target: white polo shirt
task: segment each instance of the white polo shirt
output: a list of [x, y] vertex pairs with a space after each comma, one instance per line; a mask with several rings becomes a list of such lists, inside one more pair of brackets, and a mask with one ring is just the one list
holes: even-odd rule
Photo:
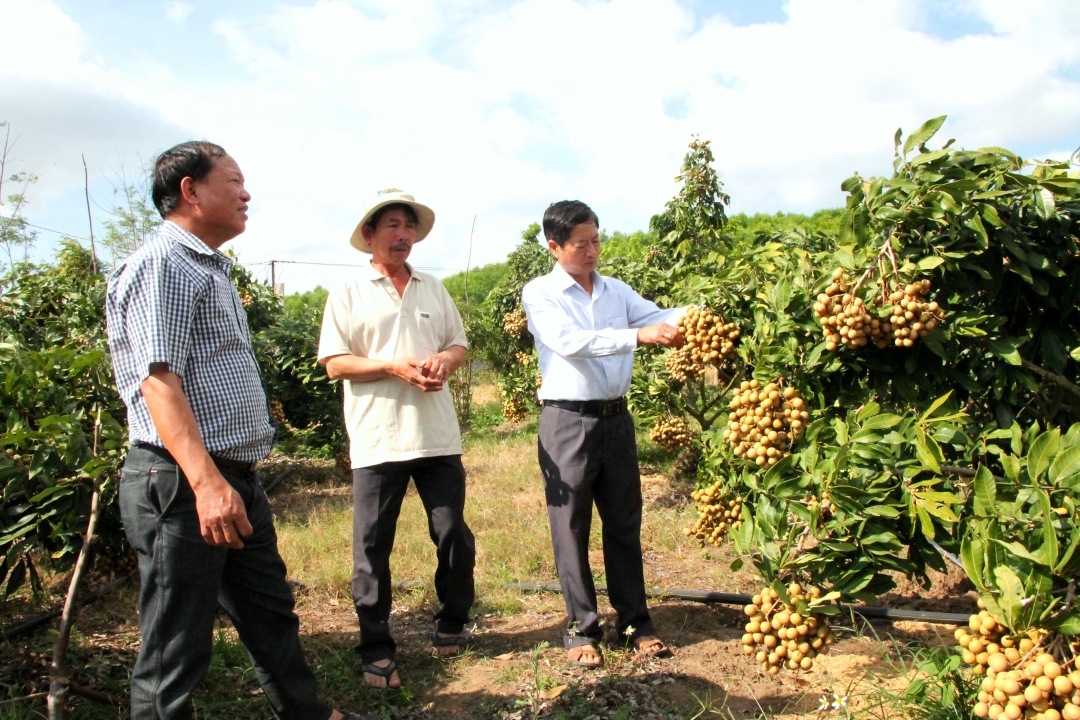
[[[442, 283], [435, 277], [406, 266], [412, 275], [401, 297], [390, 280], [369, 267], [330, 292], [324, 314], [318, 353], [320, 361], [336, 355], [350, 355], [377, 360], [392, 360], [410, 356], [421, 361], [454, 345], [468, 347], [465, 332], [458, 310]], [[357, 468], [424, 457], [462, 454], [460, 431], [448, 385], [438, 392], [427, 393], [395, 377], [363, 382], [344, 380], [344, 415], [350, 440], [351, 466]]]

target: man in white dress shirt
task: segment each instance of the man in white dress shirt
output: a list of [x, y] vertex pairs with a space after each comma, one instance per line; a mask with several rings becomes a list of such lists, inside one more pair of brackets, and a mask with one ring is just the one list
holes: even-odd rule
[[645, 344], [679, 347], [684, 341], [675, 325], [686, 309], [662, 310], [620, 281], [595, 272], [600, 249], [598, 217], [587, 205], [576, 200], [553, 203], [544, 214], [543, 230], [557, 262], [552, 272], [527, 284], [521, 296], [536, 345], [543, 382], [538, 394], [543, 406], [539, 427], [538, 455], [544, 482], [555, 559], [568, 616], [564, 645], [572, 663], [592, 667], [603, 663], [597, 645], [603, 637], [587, 550], [594, 500], [602, 522], [603, 551], [610, 600], [618, 615], [616, 632], [641, 655], [654, 656], [669, 652], [663, 642], [656, 638], [646, 602], [640, 539], [642, 500], [634, 424], [624, 398], [631, 381], [634, 349]]

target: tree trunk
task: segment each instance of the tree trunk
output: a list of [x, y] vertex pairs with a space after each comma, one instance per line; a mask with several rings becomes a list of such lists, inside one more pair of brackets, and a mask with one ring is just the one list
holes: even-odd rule
[[87, 531], [71, 579], [65, 602], [60, 626], [53, 650], [53, 659], [50, 668], [50, 687], [48, 701], [49, 720], [65, 720], [67, 714], [66, 699], [68, 691], [69, 680], [66, 676], [66, 658], [70, 635], [76, 612], [76, 599], [83, 576], [89, 565], [97, 520], [99, 515], [101, 483], [95, 480]]

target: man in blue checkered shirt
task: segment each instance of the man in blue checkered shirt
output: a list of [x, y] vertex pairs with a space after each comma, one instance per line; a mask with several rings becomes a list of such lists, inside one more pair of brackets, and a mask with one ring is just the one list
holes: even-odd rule
[[210, 664], [215, 611], [220, 602], [251, 655], [260, 682], [276, 716], [284, 720], [348, 720], [356, 717], [333, 709], [317, 697], [315, 679], [302, 654], [292, 594], [280, 556], [270, 508], [253, 466], [270, 452], [275, 436], [241, 301], [229, 278], [232, 261], [217, 249], [246, 229], [248, 195], [239, 166], [221, 147], [207, 142], [187, 142], [166, 151], [155, 162], [152, 197], [165, 222], [156, 237], [128, 258], [110, 280], [107, 301], [109, 339], [118, 389], [128, 408], [131, 447], [122, 472], [120, 506], [127, 537], [138, 553], [142, 585], [139, 599], [142, 645], [131, 678], [131, 716], [134, 720], [191, 718], [191, 694]]

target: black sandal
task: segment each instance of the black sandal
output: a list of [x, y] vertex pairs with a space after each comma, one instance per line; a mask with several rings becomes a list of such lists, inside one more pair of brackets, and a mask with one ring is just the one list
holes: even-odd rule
[[389, 664], [384, 667], [376, 665], [373, 663], [365, 663], [361, 665], [362, 673], [369, 674], [386, 679], [386, 685], [381, 687], [365, 682], [368, 687], [380, 691], [396, 691], [401, 689], [401, 686], [393, 687], [390, 684], [390, 680], [393, 674], [398, 671], [398, 667], [395, 661], [391, 660]]
[[[442, 637], [437, 630], [432, 634], [431, 638], [433, 654], [439, 657], [452, 657], [464, 651], [473, 634], [467, 629], [458, 634], [446, 637]], [[448, 655], [437, 655], [434, 650], [441, 647], [458, 647], [457, 651]]]

